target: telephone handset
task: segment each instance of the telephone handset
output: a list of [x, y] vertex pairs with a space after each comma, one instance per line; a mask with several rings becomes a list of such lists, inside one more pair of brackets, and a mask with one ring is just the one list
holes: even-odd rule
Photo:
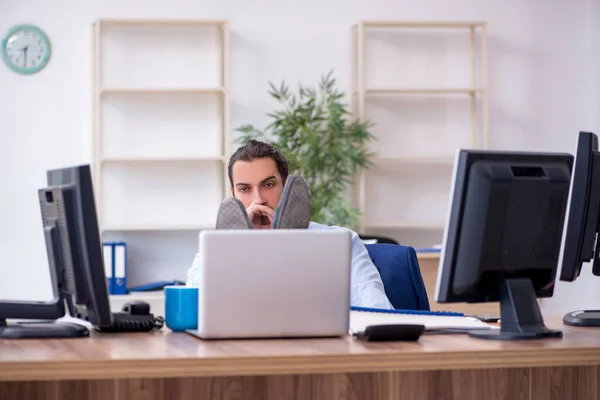
[[106, 333], [129, 332], [148, 332], [161, 329], [164, 323], [164, 319], [161, 317], [156, 317], [150, 313], [150, 306], [148, 303], [141, 301], [133, 301], [125, 304], [123, 307], [121, 312], [113, 312], [112, 317], [113, 321], [111, 325], [107, 327], [96, 327], [95, 329], [100, 332]]

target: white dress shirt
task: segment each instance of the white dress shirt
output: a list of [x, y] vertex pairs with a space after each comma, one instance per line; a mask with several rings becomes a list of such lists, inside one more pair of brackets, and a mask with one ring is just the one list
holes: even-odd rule
[[[383, 284], [379, 272], [369, 257], [368, 251], [356, 232], [350, 230], [352, 238], [351, 284], [351, 306], [385, 309], [393, 309], [385, 293]], [[199, 255], [197, 254], [192, 265], [187, 273], [187, 286], [198, 286], [198, 281], [200, 269], [200, 262]], [[308, 229], [348, 229], [337, 226], [328, 226], [310, 221]]]

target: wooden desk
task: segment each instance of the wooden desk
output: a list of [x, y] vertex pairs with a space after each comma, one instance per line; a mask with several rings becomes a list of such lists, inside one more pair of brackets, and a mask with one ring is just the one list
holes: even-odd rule
[[117, 399], [250, 399], [265, 400], [334, 399], [471, 400], [516, 399], [598, 400], [600, 373], [600, 329], [571, 328], [554, 319], [548, 325], [564, 329], [564, 339], [523, 342], [503, 342], [472, 339], [465, 335], [426, 335], [417, 343], [366, 343], [351, 338], [300, 340], [202, 341], [186, 334], [163, 331], [151, 334], [94, 335], [85, 339], [0, 341], [0, 400]]
[[442, 304], [435, 302], [435, 288], [437, 280], [440, 253], [432, 253], [424, 252], [417, 254], [420, 268], [430, 304], [431, 310], [442, 311], [456, 311], [468, 314], [492, 314], [499, 315], [499, 303], [477, 303], [473, 304], [463, 303], [456, 303]]

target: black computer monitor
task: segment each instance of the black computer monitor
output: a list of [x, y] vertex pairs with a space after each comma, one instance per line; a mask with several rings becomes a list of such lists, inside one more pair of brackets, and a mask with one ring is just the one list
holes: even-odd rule
[[465, 302], [500, 302], [501, 329], [497, 329], [469, 332], [470, 337], [510, 340], [563, 336], [561, 331], [547, 329], [536, 298], [551, 297], [553, 293], [565, 216], [573, 161], [573, 155], [557, 153], [501, 152], [468, 150], [460, 150], [455, 158], [454, 179], [451, 192], [449, 214], [445, 230], [435, 295], [436, 301], [442, 303]]
[[[599, 213], [600, 201], [600, 154], [598, 150], [598, 136], [591, 132], [579, 132], [574, 169], [572, 179], [569, 210], [567, 216], [566, 231], [563, 246], [560, 280], [572, 282], [580, 275], [583, 263], [593, 261], [592, 272], [595, 276], [600, 276], [600, 244], [597, 239], [600, 228], [600, 217]], [[579, 326], [600, 326], [600, 309], [598, 310], [580, 310], [567, 313], [563, 318], [564, 324]]]
[[[89, 329], [83, 324], [56, 321], [67, 313], [71, 316], [86, 321], [97, 327], [111, 327], [112, 317], [109, 302], [99, 229], [97, 221], [91, 175], [89, 165], [84, 165], [51, 171], [47, 173], [48, 187], [39, 190], [38, 194], [53, 290], [54, 299], [48, 303], [32, 302], [0, 302], [0, 338], [46, 338], [85, 337], [89, 336]], [[7, 319], [23, 320], [23, 322], [7, 322]], [[26, 320], [45, 320], [40, 322]]]

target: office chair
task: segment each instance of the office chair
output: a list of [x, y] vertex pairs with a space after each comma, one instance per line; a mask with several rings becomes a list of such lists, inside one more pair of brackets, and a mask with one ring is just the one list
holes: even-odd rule
[[386, 294], [392, 305], [396, 309], [430, 311], [430, 306], [421, 273], [416, 252], [414, 247], [383, 243], [365, 245], [372, 261], [380, 273]]
[[362, 240], [371, 241], [371, 240], [375, 240], [377, 244], [383, 243], [394, 244], [399, 245], [399, 242], [398, 242], [394, 239], [388, 237], [373, 235], [369, 235], [359, 234], [359, 238]]

